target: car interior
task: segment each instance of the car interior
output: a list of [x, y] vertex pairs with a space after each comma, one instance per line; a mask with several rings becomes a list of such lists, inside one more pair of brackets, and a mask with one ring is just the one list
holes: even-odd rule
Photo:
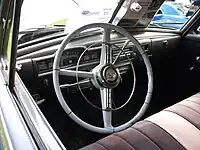
[[[59, 138], [67, 149], [78, 149], [87, 146], [83, 149], [162, 149], [185, 149], [168, 134], [170, 127], [164, 122], [173, 121], [167, 118], [172, 118], [179, 121], [175, 126], [189, 127], [181, 123], [181, 119], [174, 114], [179, 114], [187, 119], [188, 115], [194, 113], [189, 107], [200, 113], [200, 101], [198, 101], [200, 88], [200, 50], [200, 38], [199, 33], [200, 20], [199, 11], [193, 17], [193, 21], [186, 24], [188, 28], [183, 31], [155, 29], [148, 28], [143, 30], [126, 28], [126, 32], [119, 26], [104, 24], [97, 24], [87, 25], [66, 36], [64, 33], [52, 35], [47, 37], [40, 37], [29, 42], [19, 43], [17, 53], [17, 64], [19, 68], [17, 72], [39, 108]], [[111, 93], [112, 99], [108, 105], [112, 105], [112, 126], [119, 126], [125, 124], [140, 112], [141, 107], [148, 102], [148, 106], [142, 116], [134, 120], [131, 124], [134, 127], [120, 129], [117, 133], [111, 134], [115, 130], [102, 133], [95, 132], [83, 127], [71, 118], [69, 117], [71, 112], [89, 124], [99, 127], [106, 126], [104, 120], [102, 112], [111, 111], [103, 108], [101, 102], [103, 97], [101, 93], [103, 88], [108, 89], [113, 89]], [[63, 98], [71, 110], [68, 115], [66, 110], [61, 106]], [[166, 126], [166, 133], [155, 125]], [[161, 136], [166, 143], [159, 144], [159, 136]], [[59, 76], [58, 68], [64, 71]], [[189, 120], [195, 124], [195, 117]], [[92, 31], [84, 31], [91, 28], [96, 28]], [[157, 115], [153, 115], [164, 109], [166, 109]], [[200, 127], [200, 123], [196, 122], [196, 127]], [[186, 144], [185, 148], [190, 148], [190, 144]], [[108, 49], [112, 49], [112, 54], [109, 54]], [[146, 144], [138, 143], [140, 139]], [[105, 59], [106, 64], [100, 65]], [[90, 80], [91, 72], [93, 76]], [[60, 87], [57, 91], [55, 87]], [[148, 101], [147, 97], [151, 97]], [[152, 144], [152, 141], [157, 144]]]

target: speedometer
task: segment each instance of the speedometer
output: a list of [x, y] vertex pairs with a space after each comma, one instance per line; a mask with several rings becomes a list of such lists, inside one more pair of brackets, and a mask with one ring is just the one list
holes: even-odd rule
[[65, 52], [64, 50], [61, 60], [61, 66], [66, 66], [75, 65], [81, 53], [79, 49], [79, 51], [75, 50], [77, 51], [72, 50], [74, 51], [70, 50], [71, 51], [67, 50]]

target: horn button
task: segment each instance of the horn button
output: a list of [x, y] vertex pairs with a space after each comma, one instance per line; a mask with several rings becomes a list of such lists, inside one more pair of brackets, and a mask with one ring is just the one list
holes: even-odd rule
[[95, 75], [95, 77], [92, 81], [92, 83], [93, 83], [95, 87], [99, 88], [104, 87], [108, 88], [112, 88], [116, 87], [119, 83], [121, 78], [120, 75], [119, 71], [115, 66], [111, 64], [108, 64], [102, 67], [103, 66], [97, 66], [93, 71]]
[[110, 66], [107, 66], [103, 69], [102, 74], [103, 78], [108, 84], [112, 84], [116, 82], [118, 78], [118, 74], [116, 69], [114, 67]]

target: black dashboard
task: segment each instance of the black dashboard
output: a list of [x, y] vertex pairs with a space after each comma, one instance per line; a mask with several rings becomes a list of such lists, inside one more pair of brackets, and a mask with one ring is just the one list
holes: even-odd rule
[[[48, 46], [46, 43], [42, 44], [43, 43], [33, 45], [19, 49], [19, 53], [17, 59], [17, 63], [22, 68], [18, 71], [25, 84], [32, 89], [51, 83], [53, 64], [55, 53], [59, 46], [59, 44], [53, 44], [49, 41], [50, 45]], [[177, 45], [173, 43], [179, 43], [180, 38], [177, 34], [167, 33], [153, 33], [142, 33], [135, 36], [142, 46], [151, 61], [153, 66], [159, 66], [162, 62], [159, 63], [160, 60], [166, 60], [173, 52], [173, 50]], [[100, 37], [96, 34], [94, 37], [90, 37], [76, 40], [70, 43], [70, 44], [64, 51], [61, 58], [60, 65], [61, 68], [74, 69], [76, 68], [77, 62], [78, 59], [85, 49], [93, 43], [96, 42], [98, 43]], [[84, 54], [80, 61], [79, 68], [81, 70], [85, 70], [89, 71], [96, 66], [99, 62], [101, 50], [101, 46], [100, 42], [93, 47], [89, 48]], [[125, 54], [120, 55], [117, 65], [121, 74], [125, 73], [130, 69], [129, 61], [127, 61], [127, 56], [133, 61], [142, 61], [140, 56], [135, 47], [131, 42], [124, 50]], [[125, 38], [119, 37], [121, 36], [116, 34], [112, 44], [117, 46], [121, 48], [126, 40]], [[113, 59], [115, 59], [120, 50], [116, 46], [113, 50]], [[65, 38], [59, 38], [60, 43]], [[30, 52], [33, 48], [34, 50]], [[31, 81], [35, 81], [34, 83]]]

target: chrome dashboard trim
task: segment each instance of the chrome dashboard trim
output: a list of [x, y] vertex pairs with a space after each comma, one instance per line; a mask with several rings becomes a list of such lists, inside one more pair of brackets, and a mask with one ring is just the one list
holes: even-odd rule
[[[88, 66], [93, 65], [97, 65], [100, 63], [98, 62], [92, 62], [94, 63], [90, 63], [79, 65], [79, 68]], [[46, 72], [44, 73], [38, 74], [38, 77], [40, 77], [52, 74], [53, 71], [48, 71], [50, 72]], [[73, 67], [64, 67], [61, 69], [76, 69], [76, 66], [71, 66]]]
[[[92, 62], [94, 63], [90, 63], [79, 65], [79, 68], [88, 66], [93, 65], [97, 65], [100, 63], [98, 62]], [[38, 74], [38, 77], [43, 77], [44, 76], [51, 75], [53, 71], [51, 71], [47, 72]], [[122, 63], [120, 65], [116, 65], [117, 67], [121, 67], [131, 64], [129, 62], [126, 62]], [[76, 66], [71, 66], [73, 67], [65, 67], [61, 69], [76, 69]]]

